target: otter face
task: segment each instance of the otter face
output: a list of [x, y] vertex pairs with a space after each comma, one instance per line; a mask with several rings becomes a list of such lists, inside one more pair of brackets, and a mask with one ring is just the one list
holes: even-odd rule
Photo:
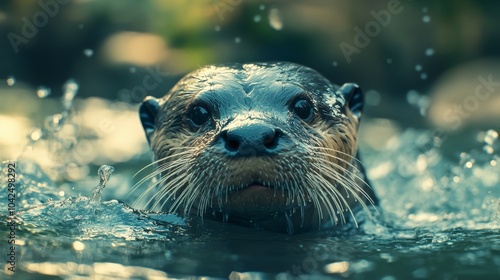
[[140, 117], [153, 153], [157, 171], [147, 177], [159, 177], [157, 192], [153, 195], [152, 208], [160, 210], [211, 217], [220, 215], [238, 220], [252, 220], [278, 215], [300, 209], [303, 222], [304, 213], [310, 213], [309, 217], [316, 217], [321, 225], [321, 220], [344, 221], [344, 211], [350, 211], [355, 201], [366, 207], [365, 202], [373, 203], [356, 156], [357, 149], [356, 135], [363, 104], [363, 94], [356, 84], [348, 84], [338, 87], [310, 68], [291, 63], [256, 63], [208, 66], [187, 75], [164, 97], [158, 100], [149, 97], [140, 106]]

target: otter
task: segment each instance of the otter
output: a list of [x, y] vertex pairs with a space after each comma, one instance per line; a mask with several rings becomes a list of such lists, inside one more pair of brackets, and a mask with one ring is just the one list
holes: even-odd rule
[[356, 84], [347, 83], [340, 87], [332, 83], [313, 69], [298, 64], [286, 62], [222, 64], [206, 66], [186, 75], [162, 98], [147, 97], [139, 106], [139, 116], [152, 152], [155, 171], [143, 178], [140, 183], [150, 179], [157, 179], [142, 194], [152, 193], [149, 207], [153, 210], [180, 214], [188, 217], [193, 215], [266, 230], [293, 233], [345, 224], [352, 220], [356, 224], [355, 212], [377, 204], [377, 199], [369, 184], [358, 155], [357, 132], [363, 108], [363, 93]]

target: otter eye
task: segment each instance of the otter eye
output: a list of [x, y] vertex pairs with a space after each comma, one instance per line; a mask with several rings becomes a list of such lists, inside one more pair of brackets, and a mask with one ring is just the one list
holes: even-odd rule
[[314, 112], [313, 105], [309, 100], [303, 99], [299, 99], [293, 103], [292, 108], [293, 112], [300, 118], [306, 121], [310, 121], [312, 120], [314, 116]]
[[191, 110], [189, 114], [189, 118], [193, 125], [198, 127], [203, 125], [204, 124], [209, 120], [210, 116], [209, 112], [208, 111], [205, 107], [200, 106], [196, 106], [191, 109]]

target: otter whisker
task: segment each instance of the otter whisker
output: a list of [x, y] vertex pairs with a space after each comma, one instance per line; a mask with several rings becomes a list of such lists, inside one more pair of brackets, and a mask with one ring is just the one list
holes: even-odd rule
[[325, 186], [324, 190], [329, 191], [331, 192], [328, 192], [332, 198], [333, 199], [339, 201], [338, 206], [337, 210], [338, 210], [341, 217], [342, 223], [345, 223], [346, 221], [345, 217], [343, 213], [344, 211], [344, 207], [342, 207], [340, 202], [342, 202], [345, 207], [351, 214], [357, 227], [357, 222], [356, 222], [354, 214], [347, 201], [342, 195], [337, 188], [320, 175], [320, 174], [316, 173], [317, 177], [318, 175], [318, 180], [322, 181], [324, 186]]
[[161, 174], [166, 173], [175, 174], [174, 170], [177, 168], [177, 169], [182, 168], [183, 164], [184, 166], [186, 160], [176, 160], [176, 161], [172, 163], [167, 165], [163, 165], [159, 168], [147, 176], [146, 176], [136, 183], [132, 188], [131, 193], [135, 192], [138, 188], [140, 186], [147, 181], [152, 179], [158, 176], [161, 176]]
[[[343, 186], [345, 190], [352, 194], [355, 199], [359, 202], [364, 210], [371, 216], [371, 212], [369, 211], [368, 207], [362, 198], [358, 195], [356, 191], [360, 192], [365, 197], [373, 204], [372, 199], [368, 195], [359, 185], [354, 182], [352, 178], [347, 177], [339, 173], [334, 170], [329, 170], [331, 171], [322, 173], [331, 179], [332, 179], [342, 186]], [[349, 210], [355, 221], [354, 216], [349, 206]], [[358, 224], [355, 220], [356, 225]], [[321, 167], [325, 168], [324, 166]]]
[[336, 225], [338, 221], [337, 212], [338, 212], [340, 216], [342, 222], [345, 223], [345, 218], [343, 214], [344, 210], [343, 204], [349, 207], [344, 198], [336, 188], [328, 181], [316, 171], [313, 171], [320, 186], [320, 191], [321, 189], [324, 196], [324, 200], [330, 204], [330, 200], [326, 196], [326, 195], [330, 196], [334, 203], [335, 207], [330, 206], [327, 210], [329, 211], [330, 217]]
[[[180, 165], [177, 165], [179, 166], [173, 166], [172, 172], [162, 177], [158, 180], [152, 184], [135, 200], [134, 204], [135, 204], [144, 199], [145, 196], [151, 191], [162, 185], [163, 183], [174, 176], [178, 174], [179, 170], [184, 166]], [[156, 193], [156, 194], [152, 196], [146, 204], [147, 205], [148, 205], [157, 197], [158, 193]], [[157, 175], [161, 174], [161, 172], [157, 172], [159, 173], [154, 173]], [[136, 187], [135, 186], [133, 191], [134, 191], [138, 188]], [[150, 178], [153, 178], [157, 176], [154, 176]]]
[[[191, 153], [192, 155], [192, 151], [190, 151], [194, 148], [186, 147], [178, 147], [180, 148], [184, 148], [188, 151], [173, 154], [169, 156], [156, 160], [149, 164], [148, 164], [135, 173], [132, 177], [133, 178], [143, 171], [149, 167], [153, 166], [163, 161], [170, 159], [170, 158], [186, 154], [190, 155]], [[176, 148], [171, 148], [171, 150], [176, 150]]]
[[[353, 180], [357, 179], [360, 180], [365, 186], [369, 185], [358, 175], [347, 169], [345, 169], [346, 173], [353, 177], [348, 177], [341, 174], [339, 174], [341, 181], [344, 181], [350, 185], [352, 189], [357, 191], [360, 193], [374, 206], [375, 204], [373, 200], [365, 190], [358, 184]], [[326, 163], [326, 164], [330, 164], [338, 168], [342, 168], [341, 166], [333, 162], [328, 161], [321, 159], [320, 160], [322, 161]], [[352, 194], [352, 190], [349, 189], [349, 190]]]
[[[157, 167], [155, 171], [149, 174], [140, 180], [132, 187], [131, 192], [129, 195], [135, 191], [139, 186], [148, 180], [149, 180], [174, 167], [184, 164], [183, 159], [184, 158], [180, 158], [172, 162], [170, 162], [164, 163]], [[159, 160], [155, 161], [155, 164], [162, 161], [170, 159], [173, 157], [178, 157], [186, 155], [190, 155], [192, 153], [187, 152], [183, 152], [173, 155], [169, 156]], [[136, 175], [143, 170], [148, 167], [151, 166], [151, 163], [136, 173], [134, 176]], [[187, 156], [186, 159], [188, 158]]]
[[151, 208], [155, 208], [158, 204], [166, 194], [166, 193], [170, 192], [174, 189], [180, 187], [180, 185], [174, 185], [176, 184], [185, 177], [186, 171], [183, 165], [179, 165], [174, 171], [161, 177], [154, 185], [149, 188], [151, 189], [161, 185], [161, 190], [154, 194], [148, 202], [148, 204], [154, 201], [156, 202]]

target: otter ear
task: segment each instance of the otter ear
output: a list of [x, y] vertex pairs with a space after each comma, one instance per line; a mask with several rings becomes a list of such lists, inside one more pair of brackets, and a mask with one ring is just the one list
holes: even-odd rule
[[359, 86], [357, 84], [351, 83], [345, 83], [340, 89], [340, 91], [344, 97], [346, 101], [346, 104], [349, 108], [355, 117], [359, 119], [361, 116], [364, 103], [364, 98], [363, 93]]
[[148, 95], [141, 104], [139, 108], [139, 116], [148, 141], [149, 143], [152, 135], [155, 129], [155, 123], [159, 108], [159, 104], [158, 100]]

